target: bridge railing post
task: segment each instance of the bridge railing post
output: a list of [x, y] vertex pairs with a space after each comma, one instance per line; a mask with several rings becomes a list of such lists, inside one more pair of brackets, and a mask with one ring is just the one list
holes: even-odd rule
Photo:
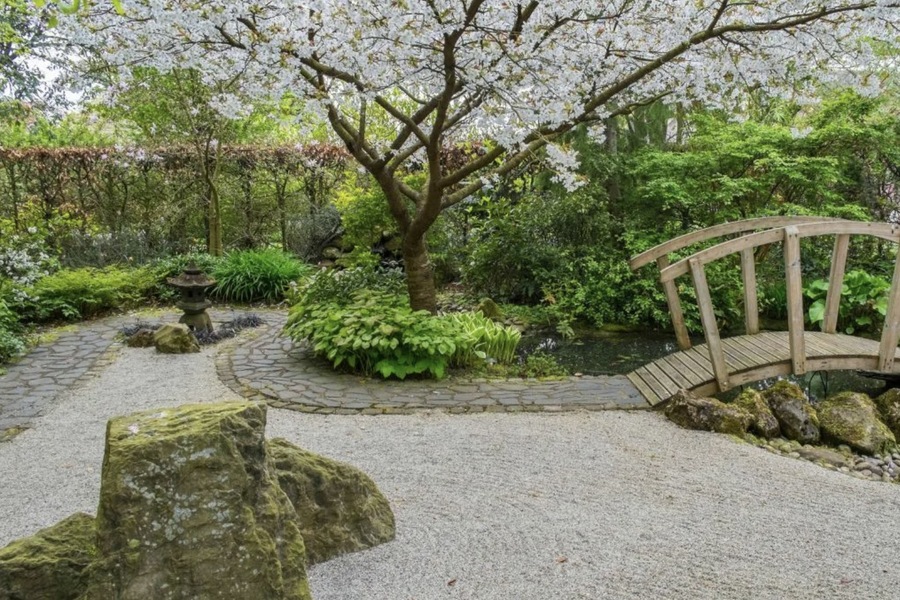
[[741, 264], [743, 283], [745, 330], [748, 335], [759, 333], [759, 321], [757, 295], [757, 289], [754, 248], [747, 248], [741, 251]]
[[879, 371], [886, 372], [894, 372], [894, 361], [900, 336], [900, 248], [898, 248], [892, 280], [889, 299], [879, 349]]
[[827, 293], [823, 327], [822, 332], [827, 333], [835, 333], [839, 314], [840, 304], [850, 236], [846, 234], [837, 234], [832, 255], [829, 279], [829, 285]]
[[[692, 345], [684, 319], [682, 307], [676, 284], [673, 280], [661, 282], [665, 294], [670, 315], [677, 343], [680, 350], [686, 350], [691, 349]], [[656, 259], [657, 265], [660, 271], [669, 266], [670, 262], [667, 256], [662, 256]]]
[[702, 325], [713, 371], [720, 393], [732, 388], [724, 354], [703, 264], [699, 259], [691, 259], [689, 263], [698, 303]]
[[804, 334], [804, 319], [799, 230], [794, 226], [784, 227], [784, 252], [787, 298], [789, 337], [790, 352], [793, 372], [798, 375], [806, 374], [806, 358]]

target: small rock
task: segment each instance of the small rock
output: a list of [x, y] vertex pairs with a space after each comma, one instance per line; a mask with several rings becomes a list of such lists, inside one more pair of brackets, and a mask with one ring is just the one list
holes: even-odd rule
[[751, 388], [747, 388], [740, 395], [732, 404], [737, 407], [745, 410], [750, 413], [753, 419], [750, 426], [751, 430], [764, 438], [770, 439], [777, 437], [780, 433], [780, 428], [777, 420], [760, 392]]
[[796, 450], [801, 457], [814, 462], [822, 462], [837, 467], [845, 473], [848, 469], [850, 462], [843, 454], [827, 448], [819, 447], [806, 447]]
[[763, 392], [763, 396], [769, 405], [780, 426], [782, 432], [786, 437], [804, 444], [815, 443], [819, 440], [818, 418], [815, 411], [800, 388], [794, 384], [783, 380]]

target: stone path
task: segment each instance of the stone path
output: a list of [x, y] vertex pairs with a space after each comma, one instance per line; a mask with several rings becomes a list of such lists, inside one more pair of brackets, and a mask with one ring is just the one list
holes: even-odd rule
[[279, 335], [286, 318], [284, 313], [265, 313], [266, 328], [256, 332], [255, 338], [240, 344], [230, 353], [223, 353], [217, 362], [220, 379], [244, 397], [265, 399], [274, 407], [319, 413], [349, 414], [359, 412], [366, 414], [408, 413], [418, 409], [445, 409], [452, 413], [477, 412], [556, 411], [582, 409], [593, 410], [647, 408], [646, 402], [625, 376], [573, 377], [557, 381], [449, 379], [445, 380], [389, 381], [335, 373], [325, 362], [310, 356], [305, 348], [295, 347], [290, 340]]
[[[243, 333], [233, 342], [223, 344], [216, 361], [219, 378], [243, 397], [266, 400], [271, 406], [306, 412], [348, 414], [356, 413], [373, 414], [409, 413], [419, 409], [444, 409], [451, 413], [625, 409], [646, 408], [646, 403], [625, 376], [574, 377], [552, 382], [517, 380], [467, 380], [452, 378], [440, 381], [382, 381], [333, 372], [327, 365], [279, 334], [286, 318], [285, 312], [259, 311], [266, 325]], [[116, 335], [122, 326], [137, 321], [138, 317], [125, 315], [80, 324], [62, 332], [51, 342], [36, 348], [17, 362], [6, 367], [7, 374], [0, 376], [0, 440], [8, 438], [27, 427], [45, 412], [60, 395], [94, 370], [103, 368], [114, 357], [117, 346]], [[149, 323], [177, 321], [177, 313], [172, 312], [153, 318], [139, 317]], [[220, 323], [232, 319], [236, 311], [212, 311], [213, 322]]]

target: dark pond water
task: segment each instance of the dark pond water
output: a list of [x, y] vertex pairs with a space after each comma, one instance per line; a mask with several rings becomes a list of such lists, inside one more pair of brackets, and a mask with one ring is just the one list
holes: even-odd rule
[[[519, 351], [524, 355], [540, 350], [552, 355], [572, 373], [582, 373], [586, 375], [601, 375], [626, 374], [647, 363], [678, 350], [676, 341], [673, 334], [653, 332], [627, 333], [611, 333], [599, 332], [579, 335], [575, 340], [566, 340], [554, 332], [533, 332], [523, 336]], [[811, 398], [820, 399], [828, 395], [848, 390], [877, 394], [884, 386], [883, 382], [863, 376], [854, 371], [811, 372], [801, 377], [789, 377], [808, 392]], [[772, 379], [750, 384], [760, 390], [772, 385], [776, 380]], [[738, 389], [722, 397], [727, 398], [740, 392]], [[694, 344], [704, 343], [702, 338], [695, 338]]]

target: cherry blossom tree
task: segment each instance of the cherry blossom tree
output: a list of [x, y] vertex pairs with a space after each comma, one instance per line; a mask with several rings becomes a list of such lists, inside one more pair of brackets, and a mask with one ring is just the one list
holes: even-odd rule
[[[424, 236], [441, 213], [516, 169], [545, 147], [563, 185], [575, 187], [578, 157], [558, 140], [575, 126], [601, 126], [609, 118], [663, 98], [673, 104], [689, 102], [740, 109], [752, 88], [802, 101], [817, 85], [849, 85], [872, 95], [884, 81], [867, 68], [875, 61], [873, 44], [897, 44], [900, 5], [894, 0], [451, 0], [134, 0], [124, 3], [124, 16], [101, 2], [64, 24], [73, 41], [95, 48], [126, 73], [136, 65], [197, 69], [209, 85], [237, 81], [239, 93], [215, 97], [212, 104], [225, 115], [238, 116], [247, 110], [243, 99], [272, 99], [288, 93], [304, 100], [307, 109], [320, 113], [356, 160], [382, 188], [400, 229], [411, 304], [416, 309], [435, 310], [435, 288]], [[486, 141], [481, 151], [453, 164], [445, 159], [447, 147], [467, 138]], [[375, 138], [367, 127], [376, 112], [393, 122], [392, 139]], [[404, 176], [410, 164], [424, 165], [424, 183], [413, 185]], [[891, 72], [897, 65], [884, 58], [879, 73]]]

